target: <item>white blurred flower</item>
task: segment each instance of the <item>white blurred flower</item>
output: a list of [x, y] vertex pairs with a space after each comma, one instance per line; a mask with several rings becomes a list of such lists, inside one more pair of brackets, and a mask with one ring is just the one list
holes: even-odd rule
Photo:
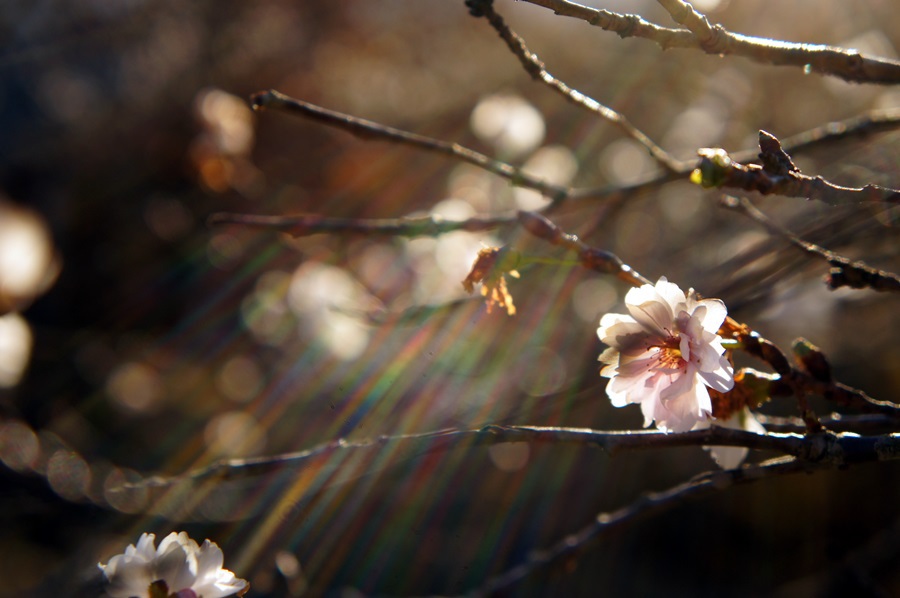
[[626, 307], [631, 315], [605, 314], [601, 320], [597, 335], [609, 347], [599, 358], [605, 364], [600, 374], [611, 379], [607, 386], [607, 393], [615, 407], [622, 407], [629, 403], [640, 403], [647, 427], [655, 420], [658, 429], [678, 432], [687, 431], [711, 415], [712, 407], [707, 386], [721, 392], [729, 391], [734, 385], [733, 367], [723, 354], [725, 350], [717, 333], [728, 312], [723, 302], [716, 299], [697, 300], [692, 289], [686, 294], [676, 285], [662, 278], [655, 284], [629, 290], [625, 298]]
[[184, 532], [171, 532], [155, 549], [155, 534], [142, 534], [136, 546], [130, 544], [123, 554], [112, 557], [106, 565], [98, 565], [108, 580], [107, 595], [113, 598], [155, 598], [162, 589], [166, 595], [195, 596], [199, 598], [219, 598], [236, 594], [243, 595], [250, 586], [245, 580], [236, 578], [230, 570], [222, 569], [223, 553], [217, 545], [206, 539], [201, 547]]
[[[714, 423], [719, 426], [762, 434], [766, 434], [766, 429], [754, 416], [749, 408], [745, 407], [733, 413], [727, 420], [716, 420], [699, 424], [698, 429], [708, 428], [710, 424]], [[745, 459], [749, 451], [747, 447], [713, 446], [707, 448], [718, 465], [724, 469], [732, 469], [738, 467]]]

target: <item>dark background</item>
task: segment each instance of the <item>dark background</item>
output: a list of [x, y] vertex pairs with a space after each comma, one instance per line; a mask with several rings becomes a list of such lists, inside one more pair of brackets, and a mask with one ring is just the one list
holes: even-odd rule
[[[537, 148], [516, 152], [473, 131], [469, 117], [482, 100], [496, 94], [526, 100], [542, 116], [549, 155], [578, 167], [571, 184], [602, 187], [652, 173], [654, 166], [610, 125], [580, 111], [528, 78], [485, 21], [470, 17], [461, 1], [63, 2], [3, 2], [0, 14], [0, 203], [38, 213], [49, 231], [59, 276], [45, 293], [18, 303], [34, 342], [22, 381], [0, 391], [0, 594], [91, 595], [98, 561], [105, 562], [144, 533], [187, 529], [198, 542], [209, 536], [225, 550], [225, 566], [252, 582], [252, 595], [430, 594], [464, 592], [646, 491], [665, 489], [715, 465], [701, 448], [616, 456], [574, 446], [471, 447], [437, 455], [339, 452], [316, 469], [207, 486], [186, 481], [156, 492], [115, 492], [122, 480], [155, 474], [176, 475], [222, 458], [269, 455], [305, 449], [329, 440], [507, 423], [622, 429], [641, 427], [639, 408], [612, 409], [596, 364], [599, 315], [622, 310], [623, 284], [570, 265], [533, 266], [509, 283], [519, 314], [486, 313], [480, 301], [420, 312], [465, 297], [460, 283], [478, 247], [512, 242], [531, 256], [566, 257], [510, 230], [411, 241], [357, 236], [289, 238], [263, 231], [206, 225], [213, 211], [393, 218], [443, 207], [443, 214], [513, 210], [517, 198], [506, 182], [439, 157], [347, 135], [279, 113], [250, 113], [245, 100], [259, 89], [273, 88], [320, 105], [471, 147], [524, 165]], [[892, 463], [762, 482], [721, 492], [610, 532], [570, 562], [538, 572], [513, 589], [513, 595], [888, 595], [900, 593], [897, 466]], [[680, 181], [617, 201], [590, 201], [562, 210], [553, 220], [595, 247], [613, 251], [651, 280], [660, 276], [724, 300], [734, 315], [786, 349], [801, 334], [826, 351], [839, 379], [881, 399], [898, 398], [897, 298], [869, 291], [827, 291], [821, 280], [827, 268], [717, 204], [717, 196]], [[896, 107], [900, 95], [892, 87], [850, 84], [801, 71], [681, 50], [662, 51], [650, 41], [619, 37], [524, 2], [495, 5], [556, 76], [619, 111], [679, 158], [690, 159], [698, 147], [753, 148], [759, 128], [784, 137], [867, 110]], [[898, 9], [892, 2], [797, 2], [786, 4], [744, 0], [711, 8], [709, 17], [742, 34], [851, 47], [896, 59]], [[757, 205], [809, 240], [890, 271], [898, 269], [897, 209], [871, 205], [836, 208], [799, 199], [764, 197]], [[794, 157], [802, 170], [847, 185], [900, 185], [896, 132], [828, 145]], [[672, 25], [656, 2], [589, 3]], [[796, 415], [792, 401], [765, 405], [768, 414]], [[552, 159], [543, 176], [561, 176]]]

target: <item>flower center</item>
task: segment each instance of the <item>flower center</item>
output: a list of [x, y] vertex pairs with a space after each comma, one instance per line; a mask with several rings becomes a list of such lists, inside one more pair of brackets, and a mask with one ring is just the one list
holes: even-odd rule
[[662, 344], [658, 345], [659, 351], [659, 364], [667, 368], [674, 369], [683, 369], [686, 362], [682, 355], [680, 348], [680, 336], [670, 336], [664, 340]]

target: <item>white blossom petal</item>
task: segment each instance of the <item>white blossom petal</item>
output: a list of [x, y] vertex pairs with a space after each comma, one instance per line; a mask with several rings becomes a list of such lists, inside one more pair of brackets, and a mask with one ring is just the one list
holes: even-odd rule
[[710, 372], [697, 371], [699, 376], [707, 386], [719, 392], [726, 392], [731, 390], [734, 385], [734, 372], [733, 367], [725, 356], [719, 356], [718, 361], [718, 367]]
[[706, 311], [704, 315], [701, 319], [701, 323], [704, 329], [713, 333], [717, 332], [723, 323], [727, 315], [727, 309], [724, 303], [718, 299], [704, 299], [698, 303], [705, 307]]

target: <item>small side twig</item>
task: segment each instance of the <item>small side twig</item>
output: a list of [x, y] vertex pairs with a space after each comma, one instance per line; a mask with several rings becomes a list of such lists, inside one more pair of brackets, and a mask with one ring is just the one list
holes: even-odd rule
[[[878, 133], [896, 130], [900, 125], [900, 109], [888, 109], [886, 110], [872, 110], [844, 120], [830, 122], [797, 134], [782, 138], [780, 142], [782, 149], [786, 152], [794, 154], [807, 151], [826, 144], [856, 138], [864, 138]], [[738, 162], [750, 162], [757, 156], [757, 149], [750, 149], [737, 152], [731, 154], [732, 159]]]
[[[840, 405], [856, 409], [863, 413], [880, 414], [896, 420], [900, 417], [900, 404], [874, 399], [862, 391], [830, 379], [823, 379], [814, 372], [807, 372], [793, 366], [784, 352], [773, 343], [746, 329], [735, 335], [747, 353], [766, 362], [778, 373], [782, 380], [798, 398], [811, 394], [819, 395], [830, 401]], [[815, 416], [805, 410], [805, 397], [801, 403], [801, 413], [808, 430], [814, 432], [822, 429], [821, 423], [810, 418]]]
[[807, 253], [823, 258], [831, 267], [826, 283], [830, 289], [834, 289], [846, 286], [857, 289], [868, 288], [879, 291], [889, 291], [900, 292], [900, 275], [874, 268], [862, 261], [853, 261], [815, 244], [804, 240], [785, 228], [774, 222], [748, 199], [726, 195], [722, 197], [721, 204], [725, 207], [739, 212], [765, 227], [770, 232], [785, 238], [795, 246]]

